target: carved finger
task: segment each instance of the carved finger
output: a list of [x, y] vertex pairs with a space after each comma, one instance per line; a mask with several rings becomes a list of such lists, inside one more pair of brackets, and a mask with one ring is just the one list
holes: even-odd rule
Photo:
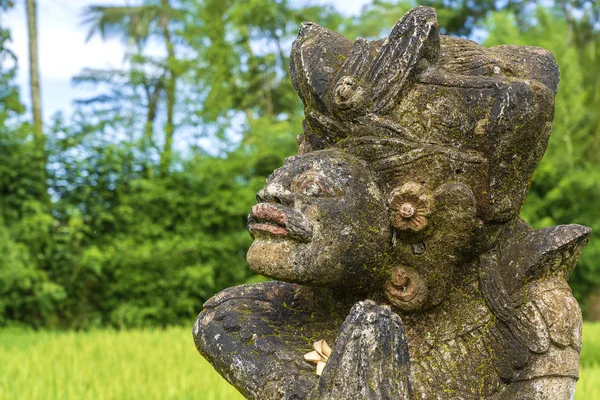
[[325, 367], [317, 390], [313, 395], [312, 399], [410, 399], [410, 370], [408, 349], [400, 317], [384, 306], [379, 306], [370, 301], [356, 303], [342, 326], [331, 355]]

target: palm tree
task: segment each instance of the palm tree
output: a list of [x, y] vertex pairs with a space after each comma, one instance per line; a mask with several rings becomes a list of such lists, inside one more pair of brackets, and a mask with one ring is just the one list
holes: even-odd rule
[[47, 158], [45, 147], [46, 142], [43, 129], [43, 125], [41, 99], [41, 90], [39, 68], [39, 57], [37, 37], [37, 23], [36, 0], [26, 0], [26, 8], [28, 28], [29, 50], [30, 91], [33, 117], [33, 133], [35, 154], [34, 158], [36, 166], [34, 166], [40, 173], [42, 190], [40, 199], [44, 201], [48, 201], [46, 180], [47, 174], [46, 168]]
[[[83, 14], [83, 24], [90, 26], [88, 40], [97, 34], [104, 40], [115, 37], [122, 39], [129, 45], [135, 47], [137, 52], [141, 53], [148, 38], [153, 35], [159, 35], [164, 42], [168, 54], [164, 64], [163, 84], [154, 86], [154, 90], [160, 90], [165, 94], [167, 117], [165, 128], [165, 144], [160, 161], [160, 171], [163, 176], [167, 174], [172, 160], [172, 149], [174, 130], [174, 110], [176, 102], [176, 87], [178, 75], [175, 67], [176, 61], [175, 51], [170, 28], [170, 22], [179, 19], [181, 15], [180, 11], [172, 7], [169, 0], [156, 0], [139, 6], [105, 6], [95, 5], [87, 7]], [[156, 103], [159, 93], [154, 91], [151, 98], [156, 100], [148, 104], [149, 108], [147, 126], [147, 130], [151, 129], [156, 113]]]
[[41, 94], [39, 72], [38, 47], [37, 38], [37, 25], [36, 0], [26, 0], [29, 44], [29, 62], [31, 103], [32, 103], [34, 133], [38, 148], [43, 153], [45, 143], [43, 129], [41, 102]]
[[174, 49], [169, 30], [169, 23], [168, 10], [171, 8], [168, 0], [161, 0], [161, 7], [164, 11], [160, 13], [159, 19], [159, 23], [162, 29], [168, 56], [167, 61], [167, 66], [168, 76], [166, 82], [165, 88], [167, 104], [167, 122], [165, 128], [165, 151], [161, 159], [160, 170], [163, 176], [166, 174], [171, 163], [172, 153], [172, 146], [174, 129], [173, 118], [175, 102], [176, 79], [176, 75], [172, 65], [176, 61]]

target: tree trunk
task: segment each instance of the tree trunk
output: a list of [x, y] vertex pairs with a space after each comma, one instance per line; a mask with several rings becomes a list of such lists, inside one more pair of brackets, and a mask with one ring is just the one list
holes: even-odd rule
[[174, 129], [174, 116], [176, 81], [176, 72], [174, 71], [175, 53], [168, 26], [169, 22], [169, 14], [170, 7], [169, 0], [161, 0], [162, 8], [159, 21], [162, 28], [168, 56], [167, 61], [167, 73], [165, 85], [165, 89], [167, 110], [167, 121], [165, 127], [165, 145], [160, 164], [160, 171], [162, 176], [167, 176], [172, 159], [172, 149]]
[[30, 91], [33, 117], [34, 149], [35, 153], [34, 155], [35, 165], [31, 166], [39, 172], [40, 188], [39, 200], [43, 202], [49, 202], [49, 197], [47, 191], [47, 181], [45, 142], [45, 138], [43, 130], [43, 123], [41, 105], [41, 95], [39, 71], [37, 31], [37, 23], [36, 0], [26, 0], [27, 21], [28, 25], [29, 53]]
[[154, 123], [156, 118], [158, 105], [158, 101], [160, 96], [160, 85], [158, 82], [151, 91], [148, 87], [146, 91], [148, 102], [147, 118], [146, 119], [144, 139], [144, 151], [153, 146]]
[[36, 142], [39, 149], [44, 150], [45, 139], [43, 131], [43, 126], [41, 104], [41, 95], [39, 73], [38, 51], [37, 34], [37, 25], [36, 0], [26, 0], [28, 29], [29, 45], [30, 82], [32, 110], [33, 112], [33, 123]]
[[[155, 85], [153, 89], [147, 86], [145, 87], [148, 103], [147, 117], [146, 120], [145, 129], [142, 146], [145, 155], [149, 149], [155, 147], [153, 138], [154, 132], [154, 123], [157, 115], [158, 105], [161, 89], [161, 84], [159, 80]], [[154, 176], [153, 167], [151, 162], [148, 162], [145, 168], [145, 177], [151, 180]]]

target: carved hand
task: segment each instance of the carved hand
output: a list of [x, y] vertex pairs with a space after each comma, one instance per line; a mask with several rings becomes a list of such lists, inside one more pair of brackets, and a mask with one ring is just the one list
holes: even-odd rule
[[316, 389], [310, 399], [411, 399], [410, 366], [407, 341], [404, 335], [402, 320], [387, 306], [380, 306], [370, 300], [356, 303], [341, 327], [332, 352]]
[[204, 305], [205, 309], [199, 316], [194, 329], [194, 338], [198, 349], [226, 379], [242, 392], [247, 399], [306, 399], [310, 391], [316, 386], [318, 379], [311, 365], [302, 358], [302, 350], [297, 350], [306, 346], [305, 342], [291, 332], [287, 327], [293, 318], [285, 304], [291, 304], [294, 293], [293, 285], [281, 282], [267, 282], [257, 284], [240, 286], [228, 289], [220, 293]]

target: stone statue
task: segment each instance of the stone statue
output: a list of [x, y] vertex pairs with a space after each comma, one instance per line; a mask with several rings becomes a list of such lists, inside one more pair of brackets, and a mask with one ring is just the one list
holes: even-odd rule
[[383, 41], [349, 40], [314, 23], [304, 23], [292, 48], [291, 69], [293, 83], [305, 106], [304, 133], [298, 139], [299, 151], [269, 177], [249, 215], [248, 228], [254, 240], [246, 258], [252, 271], [278, 280], [226, 289], [207, 301], [193, 329], [196, 347], [224, 377], [250, 399], [571, 399], [575, 394], [583, 317], [566, 281], [589, 238], [590, 229], [576, 224], [534, 230], [518, 217], [535, 168], [544, 153], [549, 138], [559, 74], [553, 55], [541, 48], [506, 45], [487, 49], [467, 40], [439, 35], [435, 9], [419, 7], [410, 10]]

